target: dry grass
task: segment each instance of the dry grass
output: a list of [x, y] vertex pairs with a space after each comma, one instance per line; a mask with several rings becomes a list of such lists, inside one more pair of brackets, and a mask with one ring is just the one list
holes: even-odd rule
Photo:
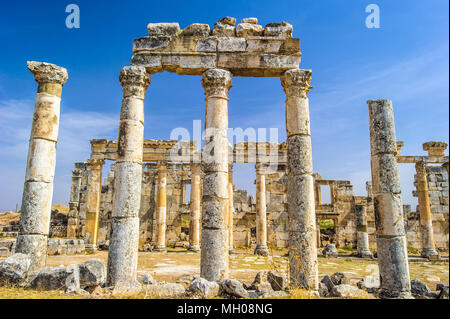
[[56, 210], [56, 209], [60, 212], [58, 213], [67, 214], [69, 211], [69, 207], [66, 206], [62, 204], [56, 204], [52, 205], [52, 210]]
[[3, 225], [9, 225], [14, 222], [19, 222], [20, 218], [20, 213], [8, 212], [0, 214], [0, 224]]

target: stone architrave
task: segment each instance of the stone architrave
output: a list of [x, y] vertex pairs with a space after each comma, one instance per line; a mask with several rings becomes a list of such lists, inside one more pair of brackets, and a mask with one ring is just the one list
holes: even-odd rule
[[114, 287], [116, 292], [134, 292], [141, 286], [136, 282], [139, 236], [139, 214], [141, 198], [144, 127], [144, 104], [145, 92], [150, 83], [150, 76], [143, 67], [127, 66], [121, 70], [119, 79], [123, 89], [123, 96], [120, 119], [118, 139], [117, 159], [115, 165], [115, 180], [110, 242], [108, 258], [107, 281], [108, 286]]
[[201, 251], [201, 264], [200, 271], [201, 277], [211, 281], [218, 281], [228, 277], [228, 232], [226, 219], [228, 206], [228, 141], [227, 137], [228, 123], [228, 92], [232, 85], [232, 77], [230, 72], [222, 69], [209, 69], [203, 73], [202, 82], [206, 97], [205, 145], [202, 158], [204, 175], [203, 185]]
[[58, 138], [60, 110], [62, 88], [68, 78], [68, 74], [65, 68], [49, 63], [32, 61], [27, 63], [28, 68], [33, 74], [38, 85], [38, 89], [35, 99], [35, 105], [27, 161], [20, 220], [20, 229], [17, 240], [15, 253], [30, 254], [32, 260], [30, 272], [44, 267], [46, 263], [48, 234], [49, 235], [56, 155], [56, 146]]
[[371, 158], [372, 183], [377, 243], [377, 251], [381, 285], [380, 290], [380, 298], [399, 298], [410, 295], [411, 290], [403, 213], [400, 180], [397, 161], [395, 157], [397, 152], [393, 106], [390, 100], [368, 100], [369, 114]]
[[286, 71], [281, 78], [281, 82], [287, 97], [286, 103], [287, 155], [288, 159], [287, 188], [289, 235], [289, 266], [291, 287], [302, 287], [309, 290], [318, 291], [318, 271], [315, 211], [314, 184], [310, 129], [309, 102], [307, 95], [311, 88], [310, 83], [312, 74], [311, 70], [302, 70], [297, 69]]

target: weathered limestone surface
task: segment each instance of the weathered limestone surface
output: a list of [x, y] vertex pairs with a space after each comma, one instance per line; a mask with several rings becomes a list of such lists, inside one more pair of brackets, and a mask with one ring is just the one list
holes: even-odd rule
[[435, 258], [439, 256], [435, 249], [433, 229], [431, 210], [429, 192], [427, 179], [427, 175], [426, 164], [423, 162], [418, 162], [415, 166], [416, 169], [417, 189], [420, 217], [420, 226], [422, 243], [422, 247], [421, 256], [429, 258]]
[[234, 76], [262, 76], [266, 77], [281, 76], [286, 70], [298, 68], [301, 57], [299, 39], [292, 38], [292, 25], [286, 22], [278, 23], [269, 23], [264, 28], [257, 24], [257, 18], [247, 18], [235, 27], [236, 19], [231, 17], [225, 17], [216, 22], [211, 30], [208, 24], [192, 24], [181, 31], [178, 23], [150, 23], [147, 28], [149, 35], [134, 40], [133, 45], [134, 56], [131, 61], [132, 65], [144, 66], [150, 74], [166, 71], [192, 75], [201, 75], [210, 68], [222, 68], [231, 71]]
[[288, 165], [287, 190], [289, 225], [289, 264], [291, 287], [303, 287], [310, 290], [318, 291], [318, 264], [317, 260], [314, 185], [311, 146], [308, 93], [310, 89], [311, 70], [289, 70], [280, 78], [287, 97], [286, 102], [286, 121]]
[[228, 207], [228, 141], [227, 137], [228, 121], [228, 92], [232, 85], [231, 73], [225, 70], [217, 69], [210, 69], [203, 74], [202, 81], [206, 96], [205, 145], [203, 152], [203, 168], [204, 172], [202, 210], [201, 261], [201, 277], [211, 281], [220, 281], [228, 276], [228, 252], [229, 248], [227, 222], [225, 218]]
[[229, 252], [231, 255], [234, 251], [234, 238], [233, 234], [234, 230], [234, 196], [233, 175], [233, 164], [231, 163], [228, 167], [228, 219], [229, 217], [228, 224], [228, 234]]
[[256, 206], [257, 210], [256, 221], [256, 247], [254, 253], [258, 255], [263, 255], [267, 256], [269, 254], [267, 244], [267, 228], [266, 205], [266, 190], [265, 173], [266, 167], [259, 163], [255, 165], [256, 173]]
[[44, 267], [46, 262], [47, 242], [49, 233], [51, 208], [53, 191], [53, 184], [56, 156], [56, 145], [58, 136], [60, 107], [62, 87], [68, 79], [67, 69], [52, 64], [32, 61], [27, 63], [29, 69], [35, 77], [35, 81], [39, 83], [35, 106], [29, 146], [22, 203], [22, 211], [20, 219], [20, 229], [17, 240], [16, 253], [29, 254], [32, 258], [31, 271]]
[[123, 98], [120, 119], [116, 168], [115, 185], [112, 218], [110, 247], [109, 248], [107, 282], [109, 286], [113, 286], [116, 292], [129, 292], [134, 290], [138, 287], [136, 280], [139, 233], [139, 214], [141, 194], [143, 147], [144, 121], [144, 103], [145, 91], [150, 83], [150, 76], [143, 67], [129, 66], [123, 68], [120, 73], [120, 81], [123, 88]]
[[365, 258], [370, 258], [373, 256], [369, 248], [369, 241], [367, 221], [366, 206], [364, 205], [356, 205], [355, 208], [356, 217], [357, 231], [357, 251], [359, 256]]
[[157, 226], [156, 235], [156, 244], [152, 250], [159, 251], [166, 251], [166, 227], [167, 197], [166, 193], [167, 179], [167, 163], [163, 162], [159, 162], [157, 167], [158, 171], [157, 179], [158, 178], [157, 184], [156, 217], [156, 228]]
[[70, 194], [69, 207], [68, 219], [67, 232], [67, 238], [75, 238], [80, 236], [79, 227], [79, 205], [81, 188], [82, 178], [82, 171], [79, 169], [74, 169], [72, 172], [72, 181]]
[[400, 180], [397, 163], [395, 156], [397, 151], [393, 108], [390, 100], [368, 100], [369, 112], [372, 178], [377, 239], [377, 250], [381, 284], [380, 289], [380, 296], [387, 298], [409, 295], [411, 289], [410, 284], [408, 262], [401, 195]]

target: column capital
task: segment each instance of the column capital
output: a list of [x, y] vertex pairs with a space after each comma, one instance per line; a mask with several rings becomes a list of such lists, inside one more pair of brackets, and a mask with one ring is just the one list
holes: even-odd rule
[[228, 98], [228, 92], [232, 85], [232, 75], [229, 71], [222, 69], [209, 69], [203, 73], [202, 78], [202, 85], [205, 91], [205, 95], [208, 97], [217, 97]]
[[420, 161], [415, 163], [416, 172], [419, 174], [425, 174], [425, 176], [427, 172], [426, 171], [427, 166], [425, 162], [424, 161]]
[[82, 175], [82, 171], [79, 169], [74, 169], [72, 172], [72, 176], [75, 177], [81, 177]]
[[89, 159], [87, 162], [91, 169], [101, 169], [105, 162], [103, 159]]
[[143, 98], [145, 95], [145, 91], [151, 83], [151, 76], [146, 71], [145, 67], [135, 66], [124, 66], [120, 72], [119, 79], [121, 84], [123, 88], [123, 97], [133, 96], [137, 96]]
[[165, 161], [158, 161], [157, 164], [157, 168], [158, 172], [166, 172], [168, 167], [168, 163]]
[[191, 164], [190, 162], [191, 173], [198, 174], [202, 173], [201, 172], [202, 164], [200, 163], [192, 162]]
[[256, 173], [259, 174], [263, 175], [266, 174], [266, 169], [267, 169], [269, 165], [266, 163], [256, 163], [255, 166]]
[[283, 87], [285, 92], [288, 97], [295, 96], [302, 98], [306, 98], [309, 92], [312, 87], [310, 84], [312, 76], [312, 70], [295, 69], [289, 70], [284, 73], [281, 77], [281, 83]]
[[35, 77], [35, 81], [40, 84], [45, 83], [51, 83], [60, 84], [62, 87], [68, 79], [68, 74], [67, 69], [50, 63], [44, 62], [31, 61], [27, 61], [27, 66], [30, 71]]
[[448, 144], [444, 142], [430, 141], [432, 142], [427, 142], [423, 144], [423, 150], [428, 152], [428, 155], [431, 156], [445, 156], [445, 151], [447, 148]]

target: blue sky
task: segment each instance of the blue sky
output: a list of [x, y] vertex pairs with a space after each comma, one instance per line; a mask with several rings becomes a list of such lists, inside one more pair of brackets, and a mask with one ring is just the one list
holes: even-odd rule
[[[26, 60], [46, 61], [66, 67], [69, 72], [69, 79], [63, 90], [54, 197], [54, 203], [68, 203], [72, 164], [89, 158], [90, 138], [116, 139], [122, 91], [118, 79], [120, 69], [131, 62], [133, 38], [145, 36], [148, 22], [179, 22], [182, 29], [193, 23], [207, 23], [211, 26], [223, 16], [234, 16], [239, 21], [246, 17], [258, 17], [259, 24], [286, 21], [294, 25], [294, 36], [301, 39], [302, 62], [300, 67], [313, 70], [313, 89], [310, 93], [310, 106], [314, 169], [326, 179], [342, 179], [352, 181], [357, 195], [365, 195], [365, 181], [370, 180], [370, 165], [367, 99], [388, 98], [394, 102], [397, 139], [406, 141], [402, 153], [414, 155], [423, 154], [422, 143], [431, 140], [448, 141], [449, 121], [449, 33], [449, 2], [440, 0], [420, 1], [402, 0], [264, 1], [91, 1], [3, 1], [0, 5], [0, 61], [0, 191], [0, 211], [11, 210], [21, 201], [28, 143], [37, 84], [26, 67]], [[192, 131], [192, 120], [204, 120], [204, 96], [199, 77], [163, 73], [152, 76], [152, 83], [147, 91], [145, 139], [169, 139], [171, 130], [176, 127], [184, 127]], [[229, 127], [279, 128], [279, 142], [285, 140], [284, 107], [285, 97], [278, 78], [234, 78], [230, 93]], [[254, 167], [248, 165], [236, 165], [234, 172], [236, 186], [254, 192]], [[414, 170], [413, 165], [402, 164], [400, 168], [404, 202], [415, 206], [417, 202], [411, 195]], [[81, 13], [81, 29], [67, 29], [65, 7], [71, 3], [79, 5]], [[367, 29], [365, 7], [372, 2], [380, 7], [381, 29]]]

